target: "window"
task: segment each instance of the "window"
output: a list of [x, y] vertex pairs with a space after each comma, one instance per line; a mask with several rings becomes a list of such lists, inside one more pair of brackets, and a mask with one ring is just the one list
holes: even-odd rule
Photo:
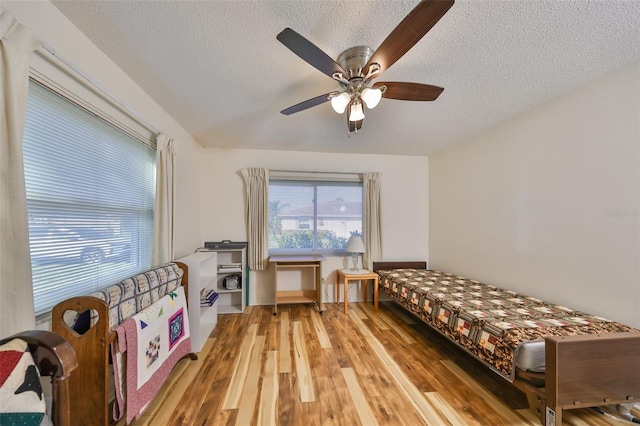
[[362, 233], [363, 192], [361, 182], [343, 181], [295, 180], [280, 180], [271, 176], [269, 187], [269, 212], [268, 216], [269, 248], [270, 252], [308, 252], [343, 253], [350, 235]]
[[311, 229], [310, 223], [311, 225], [311, 219], [306, 218], [302, 218], [300, 219], [299, 220], [298, 229]]
[[60, 301], [76, 295], [88, 293], [150, 268], [153, 232], [155, 188], [155, 150], [53, 92], [32, 81], [30, 85], [23, 146], [35, 308], [37, 315], [45, 313]]

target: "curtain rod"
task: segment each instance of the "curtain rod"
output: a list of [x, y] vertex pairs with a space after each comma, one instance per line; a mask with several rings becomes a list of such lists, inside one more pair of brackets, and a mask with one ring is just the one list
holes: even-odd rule
[[136, 119], [149, 130], [153, 132], [156, 136], [161, 133], [155, 126], [134, 111], [117, 98], [75, 66], [60, 56], [56, 54], [55, 49], [43, 43], [42, 49], [50, 54], [81, 77], [90, 84]]
[[355, 175], [359, 175], [363, 173], [355, 172], [342, 172], [320, 171], [311, 171], [291, 170], [287, 170], [267, 169], [271, 172], [286, 173], [301, 173], [322, 174], [336, 174]]

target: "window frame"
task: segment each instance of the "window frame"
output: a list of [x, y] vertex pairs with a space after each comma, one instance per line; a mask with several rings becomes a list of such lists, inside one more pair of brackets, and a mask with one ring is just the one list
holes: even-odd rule
[[[310, 230], [313, 234], [313, 244], [314, 248], [309, 249], [293, 248], [284, 248], [280, 249], [271, 247], [269, 237], [269, 255], [303, 255], [316, 254], [334, 256], [347, 256], [351, 254], [346, 251], [346, 245], [350, 235], [346, 237], [345, 245], [343, 249], [331, 249], [317, 248], [318, 242], [319, 222], [328, 222], [326, 217], [318, 218], [317, 191], [319, 187], [328, 186], [351, 187], [355, 187], [360, 189], [360, 230], [352, 231], [347, 231], [352, 235], [356, 234], [362, 236], [364, 229], [364, 187], [361, 174], [344, 173], [303, 172], [270, 172], [269, 183], [269, 193], [272, 184], [277, 185], [308, 186], [314, 188], [313, 199], [313, 216], [309, 219], [304, 220], [310, 220]], [[271, 231], [269, 224], [267, 224], [267, 233]]]

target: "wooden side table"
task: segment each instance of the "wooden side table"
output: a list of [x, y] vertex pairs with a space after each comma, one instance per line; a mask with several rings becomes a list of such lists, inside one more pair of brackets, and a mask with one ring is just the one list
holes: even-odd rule
[[367, 285], [369, 280], [373, 280], [374, 288], [373, 295], [374, 311], [378, 313], [378, 291], [379, 277], [377, 273], [366, 271], [361, 271], [351, 272], [347, 269], [345, 270], [337, 270], [336, 297], [336, 303], [339, 303], [340, 297], [340, 287], [341, 279], [344, 283], [344, 311], [345, 315], [348, 314], [348, 300], [349, 296], [348, 291], [348, 282], [351, 281], [361, 280], [364, 284], [365, 298], [365, 303], [368, 295], [367, 290]]

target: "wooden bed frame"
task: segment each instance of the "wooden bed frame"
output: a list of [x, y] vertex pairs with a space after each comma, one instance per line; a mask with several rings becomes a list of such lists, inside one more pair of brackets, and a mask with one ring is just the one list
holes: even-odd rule
[[26, 342], [32, 355], [34, 362], [38, 369], [40, 376], [50, 376], [52, 385], [52, 405], [51, 420], [55, 426], [71, 426], [69, 393], [68, 388], [70, 373], [77, 368], [78, 364], [74, 350], [70, 344], [58, 335], [48, 331], [38, 330], [31, 330], [18, 333], [5, 339], [0, 340], [0, 345], [17, 338]]
[[[562, 425], [562, 415], [564, 410], [587, 407], [640, 402], [640, 332], [622, 332], [609, 334], [551, 337], [545, 338], [546, 373], [527, 373], [517, 370], [513, 385], [526, 394], [530, 409], [534, 410], [544, 426]], [[373, 271], [405, 268], [426, 269], [426, 262], [374, 262]]]
[[[95, 297], [87, 296], [81, 296], [68, 299], [57, 304], [52, 311], [52, 329], [70, 343], [77, 355], [79, 367], [69, 381], [69, 388], [70, 408], [72, 419], [74, 425], [101, 425], [106, 426], [113, 422], [111, 412], [113, 401], [110, 401], [109, 389], [113, 379], [113, 373], [110, 367], [110, 344], [116, 340], [116, 332], [109, 329], [109, 316], [107, 303]], [[70, 311], [82, 313], [88, 310], [95, 310], [98, 315], [98, 322], [94, 325], [84, 334], [77, 334], [65, 321], [65, 312]], [[184, 288], [185, 295], [188, 295], [188, 268], [186, 264], [179, 262], [175, 262], [184, 272], [181, 283]], [[197, 359], [197, 354], [191, 353], [187, 357], [191, 359]]]

